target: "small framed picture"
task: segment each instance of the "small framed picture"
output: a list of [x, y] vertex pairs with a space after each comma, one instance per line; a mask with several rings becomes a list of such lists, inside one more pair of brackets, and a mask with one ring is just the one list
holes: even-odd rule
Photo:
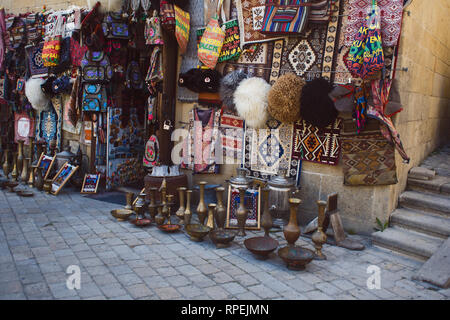
[[70, 178], [75, 172], [78, 168], [78, 166], [73, 166], [66, 162], [60, 169], [53, 179], [52, 184], [51, 194], [56, 195], [57, 195]]
[[[248, 211], [248, 216], [245, 225], [245, 229], [254, 230], [259, 230], [260, 226], [261, 188], [259, 187], [255, 189], [247, 189], [244, 199], [244, 204]], [[236, 216], [236, 212], [239, 207], [240, 203], [240, 197], [239, 190], [228, 185], [227, 215], [226, 222], [226, 228], [234, 229], [238, 228], [238, 225]]]
[[100, 174], [85, 174], [85, 175], [80, 193], [85, 194], [93, 194], [97, 193], [97, 191], [100, 179]]
[[41, 155], [38, 161], [37, 166], [42, 168], [42, 173], [44, 180], [48, 178], [48, 176], [50, 173], [54, 163], [56, 157], [52, 157], [48, 156], [43, 153], [41, 153]]

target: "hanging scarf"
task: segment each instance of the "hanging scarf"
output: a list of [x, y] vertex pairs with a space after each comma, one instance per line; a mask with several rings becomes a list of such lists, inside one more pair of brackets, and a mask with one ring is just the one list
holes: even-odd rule
[[367, 105], [367, 101], [365, 93], [364, 86], [360, 86], [362, 87], [356, 87], [355, 90], [355, 94], [354, 92], [356, 102], [355, 115], [357, 127], [357, 133], [359, 134], [364, 127], [366, 121]]

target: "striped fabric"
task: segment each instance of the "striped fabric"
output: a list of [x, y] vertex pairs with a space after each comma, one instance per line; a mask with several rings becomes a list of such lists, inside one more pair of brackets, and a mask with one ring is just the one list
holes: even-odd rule
[[279, 0], [279, 4], [272, 2], [268, 2], [266, 5], [266, 9], [262, 28], [260, 32], [267, 34], [281, 34], [298, 33], [302, 32], [307, 22], [310, 9], [309, 4], [309, 0]]

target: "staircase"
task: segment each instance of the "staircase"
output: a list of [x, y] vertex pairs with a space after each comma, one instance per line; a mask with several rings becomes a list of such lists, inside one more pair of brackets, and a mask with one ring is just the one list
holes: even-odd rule
[[[410, 256], [423, 261], [427, 261], [413, 278], [429, 282], [438, 286], [445, 287], [450, 287], [450, 175], [436, 175], [434, 171], [422, 166], [411, 169], [408, 175], [407, 188], [399, 197], [399, 206], [392, 214], [390, 218], [390, 227], [383, 231], [379, 231], [372, 234], [372, 240], [374, 245], [387, 248]], [[447, 160], [450, 161], [450, 155]]]

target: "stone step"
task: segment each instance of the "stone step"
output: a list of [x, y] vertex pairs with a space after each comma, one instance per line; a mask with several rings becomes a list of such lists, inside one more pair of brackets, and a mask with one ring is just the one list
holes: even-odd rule
[[441, 238], [434, 237], [413, 231], [397, 227], [391, 227], [384, 230], [383, 232], [379, 231], [372, 234], [372, 238], [373, 244], [393, 250], [413, 257], [425, 261], [436, 252], [443, 241]]
[[413, 191], [405, 191], [400, 195], [399, 200], [400, 205], [405, 208], [416, 209], [420, 209], [429, 212], [437, 213], [443, 215], [450, 215], [450, 196], [442, 195], [437, 195], [427, 194], [419, 192]]
[[440, 194], [450, 196], [450, 177], [444, 176], [435, 176], [433, 179], [427, 180], [411, 178], [408, 174], [408, 180], [407, 189], [409, 190], [421, 192]]
[[409, 209], [401, 208], [397, 208], [391, 215], [390, 221], [391, 225], [413, 230], [444, 239], [450, 236], [450, 217], [439, 216], [427, 214], [426, 212], [422, 212]]
[[431, 170], [424, 167], [415, 167], [411, 168], [408, 174], [408, 177], [415, 179], [424, 180], [430, 180], [434, 178], [436, 174], [434, 170]]

